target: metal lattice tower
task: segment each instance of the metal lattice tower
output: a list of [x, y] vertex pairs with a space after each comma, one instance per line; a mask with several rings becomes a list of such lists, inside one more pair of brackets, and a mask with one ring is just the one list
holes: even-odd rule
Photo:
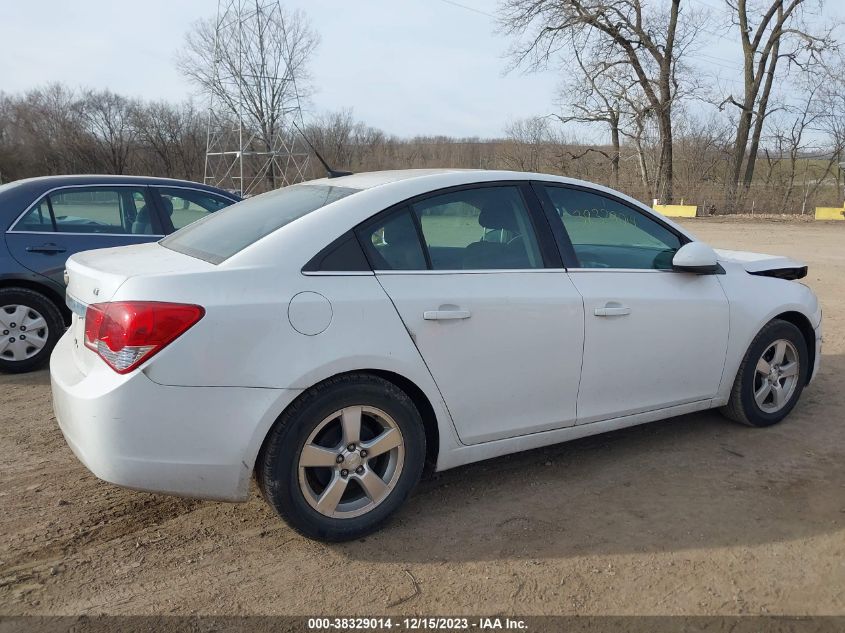
[[288, 62], [291, 58], [291, 48], [279, 0], [219, 0], [214, 34], [213, 87], [209, 89], [210, 98], [204, 178], [205, 183], [238, 192], [246, 196], [304, 180], [310, 154], [294, 126], [303, 127], [301, 101], [294, 74]]

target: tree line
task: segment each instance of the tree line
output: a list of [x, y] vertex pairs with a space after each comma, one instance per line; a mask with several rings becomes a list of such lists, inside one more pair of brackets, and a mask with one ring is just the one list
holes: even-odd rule
[[[544, 114], [508, 123], [501, 138], [395, 137], [357, 120], [349, 109], [309, 117], [299, 124], [312, 144], [334, 167], [356, 171], [424, 167], [458, 167], [539, 171], [571, 176], [615, 187], [645, 201], [686, 202], [701, 205], [707, 213], [756, 212], [801, 213], [818, 204], [838, 204], [842, 200], [840, 163], [845, 145], [845, 84], [836, 25], [822, 19], [821, 0], [724, 0], [722, 12], [695, 0], [501, 0], [497, 15], [500, 32], [509, 38], [511, 69], [557, 69], [561, 78], [557, 102]], [[305, 15], [271, 4], [252, 13], [246, 32], [228, 32], [212, 20], [201, 20], [192, 27], [176, 63], [183, 75], [205, 94], [203, 104], [141, 101], [107, 91], [78, 90], [56, 83], [21, 94], [0, 94], [0, 182], [36, 175], [64, 173], [131, 173], [201, 180], [208, 174], [205, 151], [208, 137], [220, 139], [241, 124], [249, 141], [244, 149], [257, 155], [304, 144], [289, 120], [311, 93], [308, 63], [320, 40]], [[286, 174], [281, 160], [261, 174], [260, 190], [273, 189], [281, 182], [322, 175], [318, 161], [311, 160], [305, 173]], [[740, 42], [741, 58], [731, 63], [711, 46], [728, 38]]]
[[[613, 182], [618, 180], [624, 153], [637, 161], [640, 181], [649, 196], [668, 202], [687, 192], [679, 189], [676, 177], [678, 149], [690, 139], [678, 139], [679, 128], [690, 125], [690, 110], [712, 113], [706, 133], [727, 157], [717, 174], [725, 186], [724, 203], [730, 210], [742, 207], [758, 179], [760, 157], [766, 157], [764, 182], [773, 179], [772, 159], [789, 161], [787, 180], [798, 181], [795, 171], [798, 156], [807, 158], [812, 142], [827, 161], [822, 170], [826, 177], [841, 157], [842, 140], [839, 134], [843, 88], [838, 24], [823, 13], [823, 0], [723, 0], [721, 9], [696, 0], [500, 0], [499, 25], [514, 43], [510, 53], [513, 67], [531, 70], [557, 68], [563, 77], [557, 121], [599, 127], [611, 141], [606, 156]], [[740, 43], [739, 59], [717, 55], [726, 43]], [[804, 179], [804, 205], [811, 185]], [[793, 195], [788, 185], [784, 205]], [[814, 187], [820, 175], [813, 173]]]

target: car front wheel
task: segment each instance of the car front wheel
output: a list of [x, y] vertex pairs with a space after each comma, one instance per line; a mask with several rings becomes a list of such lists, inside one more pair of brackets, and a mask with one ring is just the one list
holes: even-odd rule
[[53, 302], [41, 293], [25, 288], [2, 288], [0, 292], [0, 371], [11, 373], [27, 372], [43, 366], [47, 361], [54, 346], [64, 331], [64, 323], [60, 312]]
[[412, 400], [398, 387], [379, 377], [363, 374], [347, 374], [322, 383], [304, 394], [283, 414], [269, 434], [256, 468], [257, 479], [265, 499], [287, 523], [305, 536], [328, 541], [340, 541], [358, 538], [379, 528], [404, 501], [418, 481], [424, 464], [425, 442], [422, 420]]
[[784, 419], [795, 406], [806, 383], [809, 369], [809, 356], [805, 340], [800, 330], [792, 323], [777, 319], [768, 323], [757, 335], [747, 351], [736, 377], [728, 404], [721, 409], [726, 417], [751, 426], [762, 427], [774, 425]]

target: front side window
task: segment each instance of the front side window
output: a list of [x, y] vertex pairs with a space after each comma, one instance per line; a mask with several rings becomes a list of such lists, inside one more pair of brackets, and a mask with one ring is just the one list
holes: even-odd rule
[[190, 189], [168, 188], [158, 188], [161, 198], [165, 214], [171, 220], [174, 230], [180, 229], [193, 222], [233, 204], [234, 202], [205, 192]]
[[423, 270], [429, 267], [436, 270], [532, 269], [544, 266], [528, 210], [518, 188], [513, 186], [492, 186], [466, 189], [433, 196], [414, 202], [374, 224], [370, 224], [361, 236], [376, 269], [401, 270]]
[[571, 241], [580, 266], [584, 268], [639, 269], [672, 269], [672, 257], [681, 245], [680, 237], [656, 221], [626, 205], [611, 198], [592, 192], [562, 187], [546, 186], [545, 189]]
[[323, 185], [298, 184], [286, 187], [242, 201], [205, 217], [184, 227], [161, 241], [161, 246], [213, 263], [219, 263], [280, 228], [309, 213], [359, 191], [358, 189]]
[[152, 230], [139, 231], [134, 230], [139, 217], [147, 210], [142, 190], [131, 187], [76, 187], [53, 192], [47, 197], [58, 233], [101, 233], [116, 234], [139, 233], [151, 236]]

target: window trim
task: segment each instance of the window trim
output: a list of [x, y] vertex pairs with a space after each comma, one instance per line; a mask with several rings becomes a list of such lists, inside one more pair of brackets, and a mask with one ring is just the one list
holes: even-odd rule
[[[155, 225], [152, 229], [157, 230], [162, 229], [158, 209], [149, 190], [151, 185], [126, 183], [110, 184], [90, 183], [92, 184], [64, 185], [54, 187], [40, 194], [14, 221], [6, 231], [5, 234], [42, 235], [96, 236], [117, 237], [137, 237], [160, 238], [165, 236], [159, 233], [149, 234], [119, 233], [77, 232], [61, 232], [56, 229], [55, 218], [50, 199], [50, 195], [70, 189], [91, 188], [120, 188], [128, 187], [140, 190], [144, 193], [146, 204], [153, 203], [152, 207], [154, 211]], [[54, 231], [34, 231], [16, 230], [16, 226], [37, 204], [46, 199], [48, 203], [54, 227]]]
[[[529, 180], [496, 180], [457, 185], [429, 191], [406, 199], [380, 211], [357, 225], [353, 229], [372, 271], [381, 274], [416, 274], [423, 273], [444, 274], [521, 272], [554, 271], [565, 271], [565, 266], [553, 237], [548, 232], [551, 228], [549, 219], [545, 214], [538, 195], [533, 191]], [[432, 269], [429, 250], [423, 235], [419, 220], [412, 207], [415, 203], [439, 196], [467, 190], [495, 188], [497, 187], [511, 187], [516, 189], [522, 198], [540, 253], [542, 266], [536, 268], [502, 269]], [[378, 268], [364, 244], [361, 233], [381, 223], [383, 219], [394, 213], [400, 213], [403, 209], [410, 214], [415, 225], [420, 247], [423, 252], [428, 269], [398, 270]]]
[[681, 247], [693, 240], [670, 225], [666, 221], [654, 214], [636, 206], [616, 195], [588, 186], [552, 181], [532, 180], [531, 185], [541, 204], [547, 221], [552, 225], [552, 231], [563, 259], [569, 269], [580, 271], [613, 272], [642, 272], [646, 271], [665, 272], [675, 272], [671, 269], [599, 268], [582, 267], [578, 259], [572, 242], [564, 223], [560, 217], [546, 189], [548, 187], [581, 191], [609, 199], [654, 222], [678, 238]]

